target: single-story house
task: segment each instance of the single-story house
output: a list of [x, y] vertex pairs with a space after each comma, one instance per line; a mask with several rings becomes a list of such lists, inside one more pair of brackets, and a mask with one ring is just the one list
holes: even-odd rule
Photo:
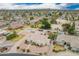
[[79, 21], [75, 21], [75, 29], [78, 34], [79, 32]]
[[61, 43], [65, 42], [70, 44], [71, 47], [76, 49], [77, 48], [78, 50], [79, 46], [79, 37], [77, 36], [75, 36], [62, 34], [60, 36], [59, 34], [56, 40], [57, 42], [61, 42]]
[[0, 27], [2, 27], [6, 25], [6, 22], [4, 20], [0, 20]]
[[65, 24], [68, 23], [66, 24], [70, 23], [70, 21], [59, 18], [56, 20], [57, 24], [62, 24], [60, 25]]
[[63, 29], [61, 25], [57, 24], [53, 24], [51, 25], [52, 31], [63, 31]]
[[12, 23], [11, 21], [9, 28], [14, 29], [22, 28], [24, 24], [25, 23], [23, 23], [19, 21], [13, 21]]
[[44, 33], [39, 31], [35, 31], [33, 32], [29, 32], [29, 36], [27, 38], [28, 41], [32, 41], [39, 44], [40, 45], [41, 44], [45, 45], [46, 43], [48, 45], [50, 41], [50, 38], [49, 40], [47, 35], [44, 35]]
[[1, 29], [0, 30], [0, 35], [4, 35], [10, 33], [8, 31]]

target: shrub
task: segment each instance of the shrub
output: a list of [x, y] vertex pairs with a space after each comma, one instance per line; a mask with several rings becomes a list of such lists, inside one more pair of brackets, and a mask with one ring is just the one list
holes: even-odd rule
[[22, 49], [23, 52], [25, 52], [25, 49]]
[[30, 44], [29, 43], [26, 39], [24, 43], [26, 44]]
[[19, 45], [17, 48], [18, 49], [20, 49]]
[[30, 52], [29, 48], [28, 50], [27, 48], [27, 52]]
[[45, 55], [47, 55], [46, 51], [44, 54]]
[[42, 55], [42, 53], [39, 53], [39, 55]]
[[57, 38], [57, 33], [53, 33], [49, 34], [48, 40], [49, 39], [53, 40]]
[[30, 17], [30, 20], [33, 20], [34, 18], [35, 17]]
[[32, 45], [36, 45], [36, 43], [34, 42], [31, 43]]

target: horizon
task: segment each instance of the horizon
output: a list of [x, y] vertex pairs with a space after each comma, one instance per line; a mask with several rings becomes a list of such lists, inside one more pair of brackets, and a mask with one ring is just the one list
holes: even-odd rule
[[79, 3], [0, 3], [0, 10], [3, 9], [9, 9], [7, 10], [11, 9], [10, 10], [23, 9], [51, 9], [64, 10], [79, 10]]

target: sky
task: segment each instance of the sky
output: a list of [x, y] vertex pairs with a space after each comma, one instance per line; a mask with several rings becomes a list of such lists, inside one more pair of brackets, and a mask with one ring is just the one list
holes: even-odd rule
[[66, 10], [79, 10], [79, 3], [0, 3], [0, 9], [49, 9], [47, 8], [53, 9]]

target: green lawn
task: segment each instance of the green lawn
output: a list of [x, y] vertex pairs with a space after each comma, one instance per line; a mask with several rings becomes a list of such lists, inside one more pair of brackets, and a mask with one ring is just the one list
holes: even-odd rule
[[23, 37], [24, 36], [20, 35], [16, 37], [9, 41], [15, 42], [23, 38]]

